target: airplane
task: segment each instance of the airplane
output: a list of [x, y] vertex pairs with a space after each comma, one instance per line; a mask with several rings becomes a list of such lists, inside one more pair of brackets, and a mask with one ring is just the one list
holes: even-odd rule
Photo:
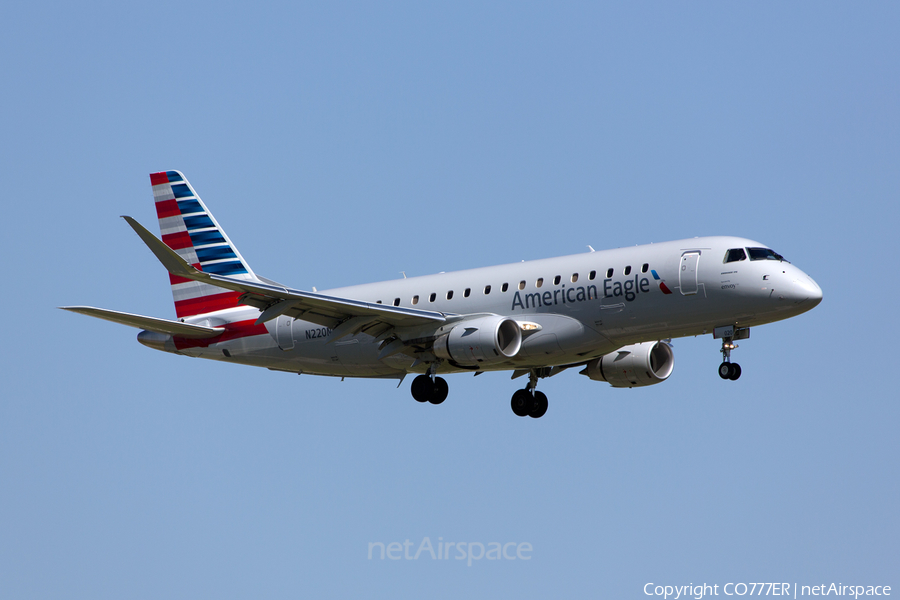
[[749, 239], [723, 236], [695, 238], [580, 254], [346, 287], [322, 292], [295, 290], [254, 273], [181, 171], [166, 171], [150, 174], [161, 240], [128, 215], [123, 217], [169, 273], [177, 321], [85, 306], [68, 306], [59, 308], [142, 329], [136, 338], [143, 345], [161, 351], [300, 374], [400, 380], [412, 373], [411, 395], [419, 403], [441, 404], [449, 394], [445, 374], [512, 370], [512, 379], [528, 375], [528, 383], [511, 396], [513, 414], [541, 418], [548, 409], [548, 397], [537, 389], [538, 381], [576, 367], [591, 380], [609, 383], [615, 389], [661, 384], [674, 372], [672, 338], [710, 334], [721, 341], [723, 360], [717, 371], [722, 380], [738, 380], [742, 367], [730, 359], [737, 341], [749, 338], [750, 328], [800, 315], [818, 305], [824, 294], [813, 279], [765, 245]]

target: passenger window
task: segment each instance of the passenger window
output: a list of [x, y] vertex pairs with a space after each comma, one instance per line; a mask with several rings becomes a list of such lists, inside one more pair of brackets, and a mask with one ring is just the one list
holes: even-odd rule
[[376, 303], [378, 304], [382, 304], [382, 300], [377, 300]]
[[453, 296], [453, 291], [451, 290], [452, 291], [448, 291], [446, 297], [447, 300], [451, 300]]
[[520, 281], [518, 288], [520, 290], [524, 290], [526, 285], [526, 281], [522, 280], [524, 281]]
[[436, 293], [431, 293], [429, 297], [429, 301], [432, 302], [434, 302], [436, 298]]
[[578, 275], [579, 274], [575, 273], [571, 276], [571, 282], [574, 283], [578, 281]]
[[726, 253], [724, 263], [736, 262], [741, 261], [746, 259], [746, 254], [743, 248], [737, 248], [735, 249], [729, 249]]
[[503, 283], [501, 289], [502, 292], [506, 292], [508, 289], [508, 283]]
[[649, 264], [647, 263], [642, 264], [641, 273], [647, 273], [649, 268]]
[[543, 278], [538, 278], [536, 281], [536, 287], [538, 288], [542, 287], [543, 282]]
[[596, 276], [596, 271], [594, 270], [592, 270], [589, 275], [589, 280], [594, 280]]
[[466, 288], [464, 292], [464, 297], [468, 298], [470, 296], [471, 290], [470, 288]]
[[556, 275], [558, 276], [555, 276], [553, 281], [554, 285], [558, 285], [559, 284], [561, 280], [561, 276], [560, 275]]
[[609, 279], [613, 277], [614, 270], [612, 269], [614, 268], [610, 268], [607, 270], [606, 277], [608, 279]]
[[624, 275], [628, 276], [631, 272], [631, 266], [626, 266], [624, 270]]
[[491, 286], [490, 285], [486, 285], [484, 289], [484, 294], [486, 295], [490, 294], [491, 288]]
[[419, 300], [419, 296], [418, 295], [414, 295], [412, 299], [412, 305], [416, 305], [417, 304]]
[[399, 306], [400, 302], [400, 298], [395, 298], [394, 302], [393, 303], [394, 306]]

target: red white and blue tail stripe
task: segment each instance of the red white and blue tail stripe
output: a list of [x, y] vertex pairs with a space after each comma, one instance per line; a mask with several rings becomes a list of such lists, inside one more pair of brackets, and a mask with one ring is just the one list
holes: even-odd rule
[[[202, 271], [244, 280], [257, 280], [252, 271], [184, 176], [178, 170], [150, 174], [150, 178], [163, 241], [187, 262]], [[170, 275], [170, 279], [177, 317], [181, 318], [233, 308], [239, 305], [238, 300], [240, 293]]]

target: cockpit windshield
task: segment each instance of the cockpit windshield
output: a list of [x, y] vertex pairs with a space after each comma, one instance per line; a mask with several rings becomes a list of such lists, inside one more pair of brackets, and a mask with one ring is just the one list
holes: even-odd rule
[[786, 262], [784, 257], [770, 249], [764, 248], [747, 248], [749, 255], [751, 261], [762, 260], [774, 260]]

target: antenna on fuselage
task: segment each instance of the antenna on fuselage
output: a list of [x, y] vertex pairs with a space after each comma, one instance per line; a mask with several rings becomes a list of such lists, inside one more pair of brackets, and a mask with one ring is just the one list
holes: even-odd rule
[[595, 251], [595, 250], [591, 245], [587, 245], [587, 246], [591, 253], [594, 253]]

